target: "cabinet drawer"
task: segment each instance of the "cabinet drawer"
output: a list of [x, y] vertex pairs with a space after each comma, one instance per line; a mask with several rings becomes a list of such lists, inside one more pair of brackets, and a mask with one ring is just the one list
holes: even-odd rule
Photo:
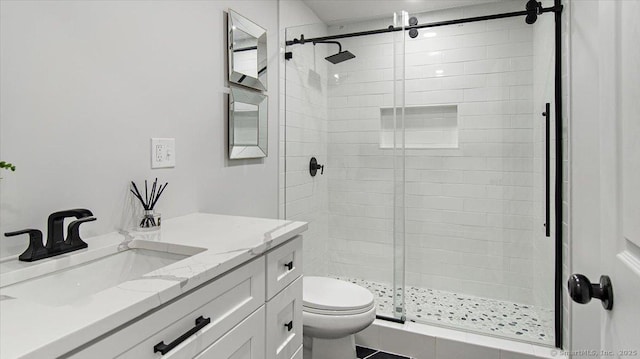
[[302, 236], [297, 236], [289, 242], [267, 253], [266, 257], [267, 263], [267, 301], [273, 297], [302, 274]]
[[197, 356], [196, 359], [264, 359], [265, 347], [264, 329], [265, 327], [265, 310], [263, 306], [216, 342], [208, 347]]
[[[136, 321], [72, 356], [72, 358], [84, 358], [113, 357], [142, 359], [147, 358], [192, 358], [223, 335], [264, 303], [265, 287], [264, 258], [259, 258], [225, 275]], [[158, 352], [154, 352], [154, 347], [161, 342], [169, 344], [195, 327], [197, 318], [201, 317], [210, 319], [210, 323], [205, 325], [163, 356]]]
[[266, 347], [267, 359], [291, 359], [302, 344], [302, 331], [303, 327], [302, 322], [302, 277], [299, 278], [273, 298], [266, 305], [266, 329], [267, 343]]

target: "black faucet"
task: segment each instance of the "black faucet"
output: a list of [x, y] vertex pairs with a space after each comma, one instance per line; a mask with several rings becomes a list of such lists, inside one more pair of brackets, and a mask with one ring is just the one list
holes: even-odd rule
[[[37, 229], [27, 229], [13, 232], [5, 233], [7, 237], [25, 234], [29, 234], [30, 237], [29, 246], [26, 251], [19, 256], [19, 260], [29, 262], [51, 257], [89, 247], [79, 236], [79, 227], [83, 223], [97, 220], [89, 209], [71, 209], [52, 213], [48, 218], [48, 225], [47, 242], [43, 246], [42, 237], [42, 232]], [[77, 219], [69, 224], [67, 232], [67, 238], [65, 241], [63, 232], [64, 220], [71, 217], [75, 217]]]

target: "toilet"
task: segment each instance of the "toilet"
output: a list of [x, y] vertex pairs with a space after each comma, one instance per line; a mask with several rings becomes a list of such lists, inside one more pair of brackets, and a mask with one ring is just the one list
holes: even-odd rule
[[303, 338], [304, 346], [303, 359], [356, 359], [356, 354], [354, 334], [366, 328], [374, 322], [376, 314], [373, 294], [366, 289], [355, 284], [340, 280], [326, 277], [304, 276], [303, 281]]

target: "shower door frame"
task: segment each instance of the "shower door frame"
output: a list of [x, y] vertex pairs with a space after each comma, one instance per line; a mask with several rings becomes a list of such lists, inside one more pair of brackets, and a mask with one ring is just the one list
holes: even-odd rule
[[[563, 238], [562, 231], [563, 215], [562, 211], [563, 195], [562, 189], [563, 179], [563, 127], [562, 110], [563, 106], [562, 95], [562, 41], [561, 26], [563, 7], [562, 0], [554, 0], [554, 5], [549, 7], [542, 7], [541, 3], [534, 0], [527, 1], [527, 10], [442, 21], [413, 25], [389, 26], [388, 28], [326, 36], [307, 39], [303, 37], [285, 41], [286, 46], [309, 43], [316, 41], [329, 41], [338, 39], [412, 30], [498, 19], [522, 16], [539, 15], [551, 12], [554, 16], [555, 59], [554, 70], [555, 147], [554, 216], [554, 247], [555, 251], [554, 262], [555, 271], [554, 280], [554, 327], [555, 347], [563, 349], [563, 275], [562, 268], [563, 246], [562, 242]], [[402, 305], [402, 314], [400, 318], [390, 318], [383, 316], [378, 316], [381, 319], [404, 323], [404, 305]], [[285, 59], [291, 59], [291, 52], [285, 52]], [[547, 171], [546, 176], [548, 181], [551, 174]], [[546, 222], [545, 227], [549, 228], [550, 224]], [[394, 228], [394, 246], [396, 233]], [[551, 193], [546, 192], [547, 199]], [[394, 213], [395, 211], [395, 198], [394, 200]], [[401, 255], [405, 255], [404, 249]], [[396, 254], [394, 249], [394, 260]], [[395, 305], [393, 311], [396, 312]]]

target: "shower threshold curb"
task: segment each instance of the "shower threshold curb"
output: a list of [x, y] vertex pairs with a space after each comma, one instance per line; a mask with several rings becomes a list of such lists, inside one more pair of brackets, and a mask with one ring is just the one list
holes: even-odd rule
[[[477, 350], [486, 351], [490, 357], [501, 358], [535, 359], [540, 358], [550, 359], [567, 358], [562, 350], [552, 347], [499, 338], [440, 327], [433, 325], [412, 322], [396, 323], [380, 319], [376, 319], [370, 327], [361, 332], [356, 334], [356, 344], [367, 347], [373, 347], [384, 351], [393, 352], [418, 359], [437, 357], [439, 352], [446, 350], [445, 347], [458, 346], [456, 353], [465, 352], [473, 353]], [[406, 337], [408, 333], [419, 336], [421, 340], [410, 341], [415, 343], [415, 347], [403, 340], [403, 348], [398, 348], [391, 338]], [[459, 357], [459, 359], [475, 359], [471, 353], [468, 357]]]

